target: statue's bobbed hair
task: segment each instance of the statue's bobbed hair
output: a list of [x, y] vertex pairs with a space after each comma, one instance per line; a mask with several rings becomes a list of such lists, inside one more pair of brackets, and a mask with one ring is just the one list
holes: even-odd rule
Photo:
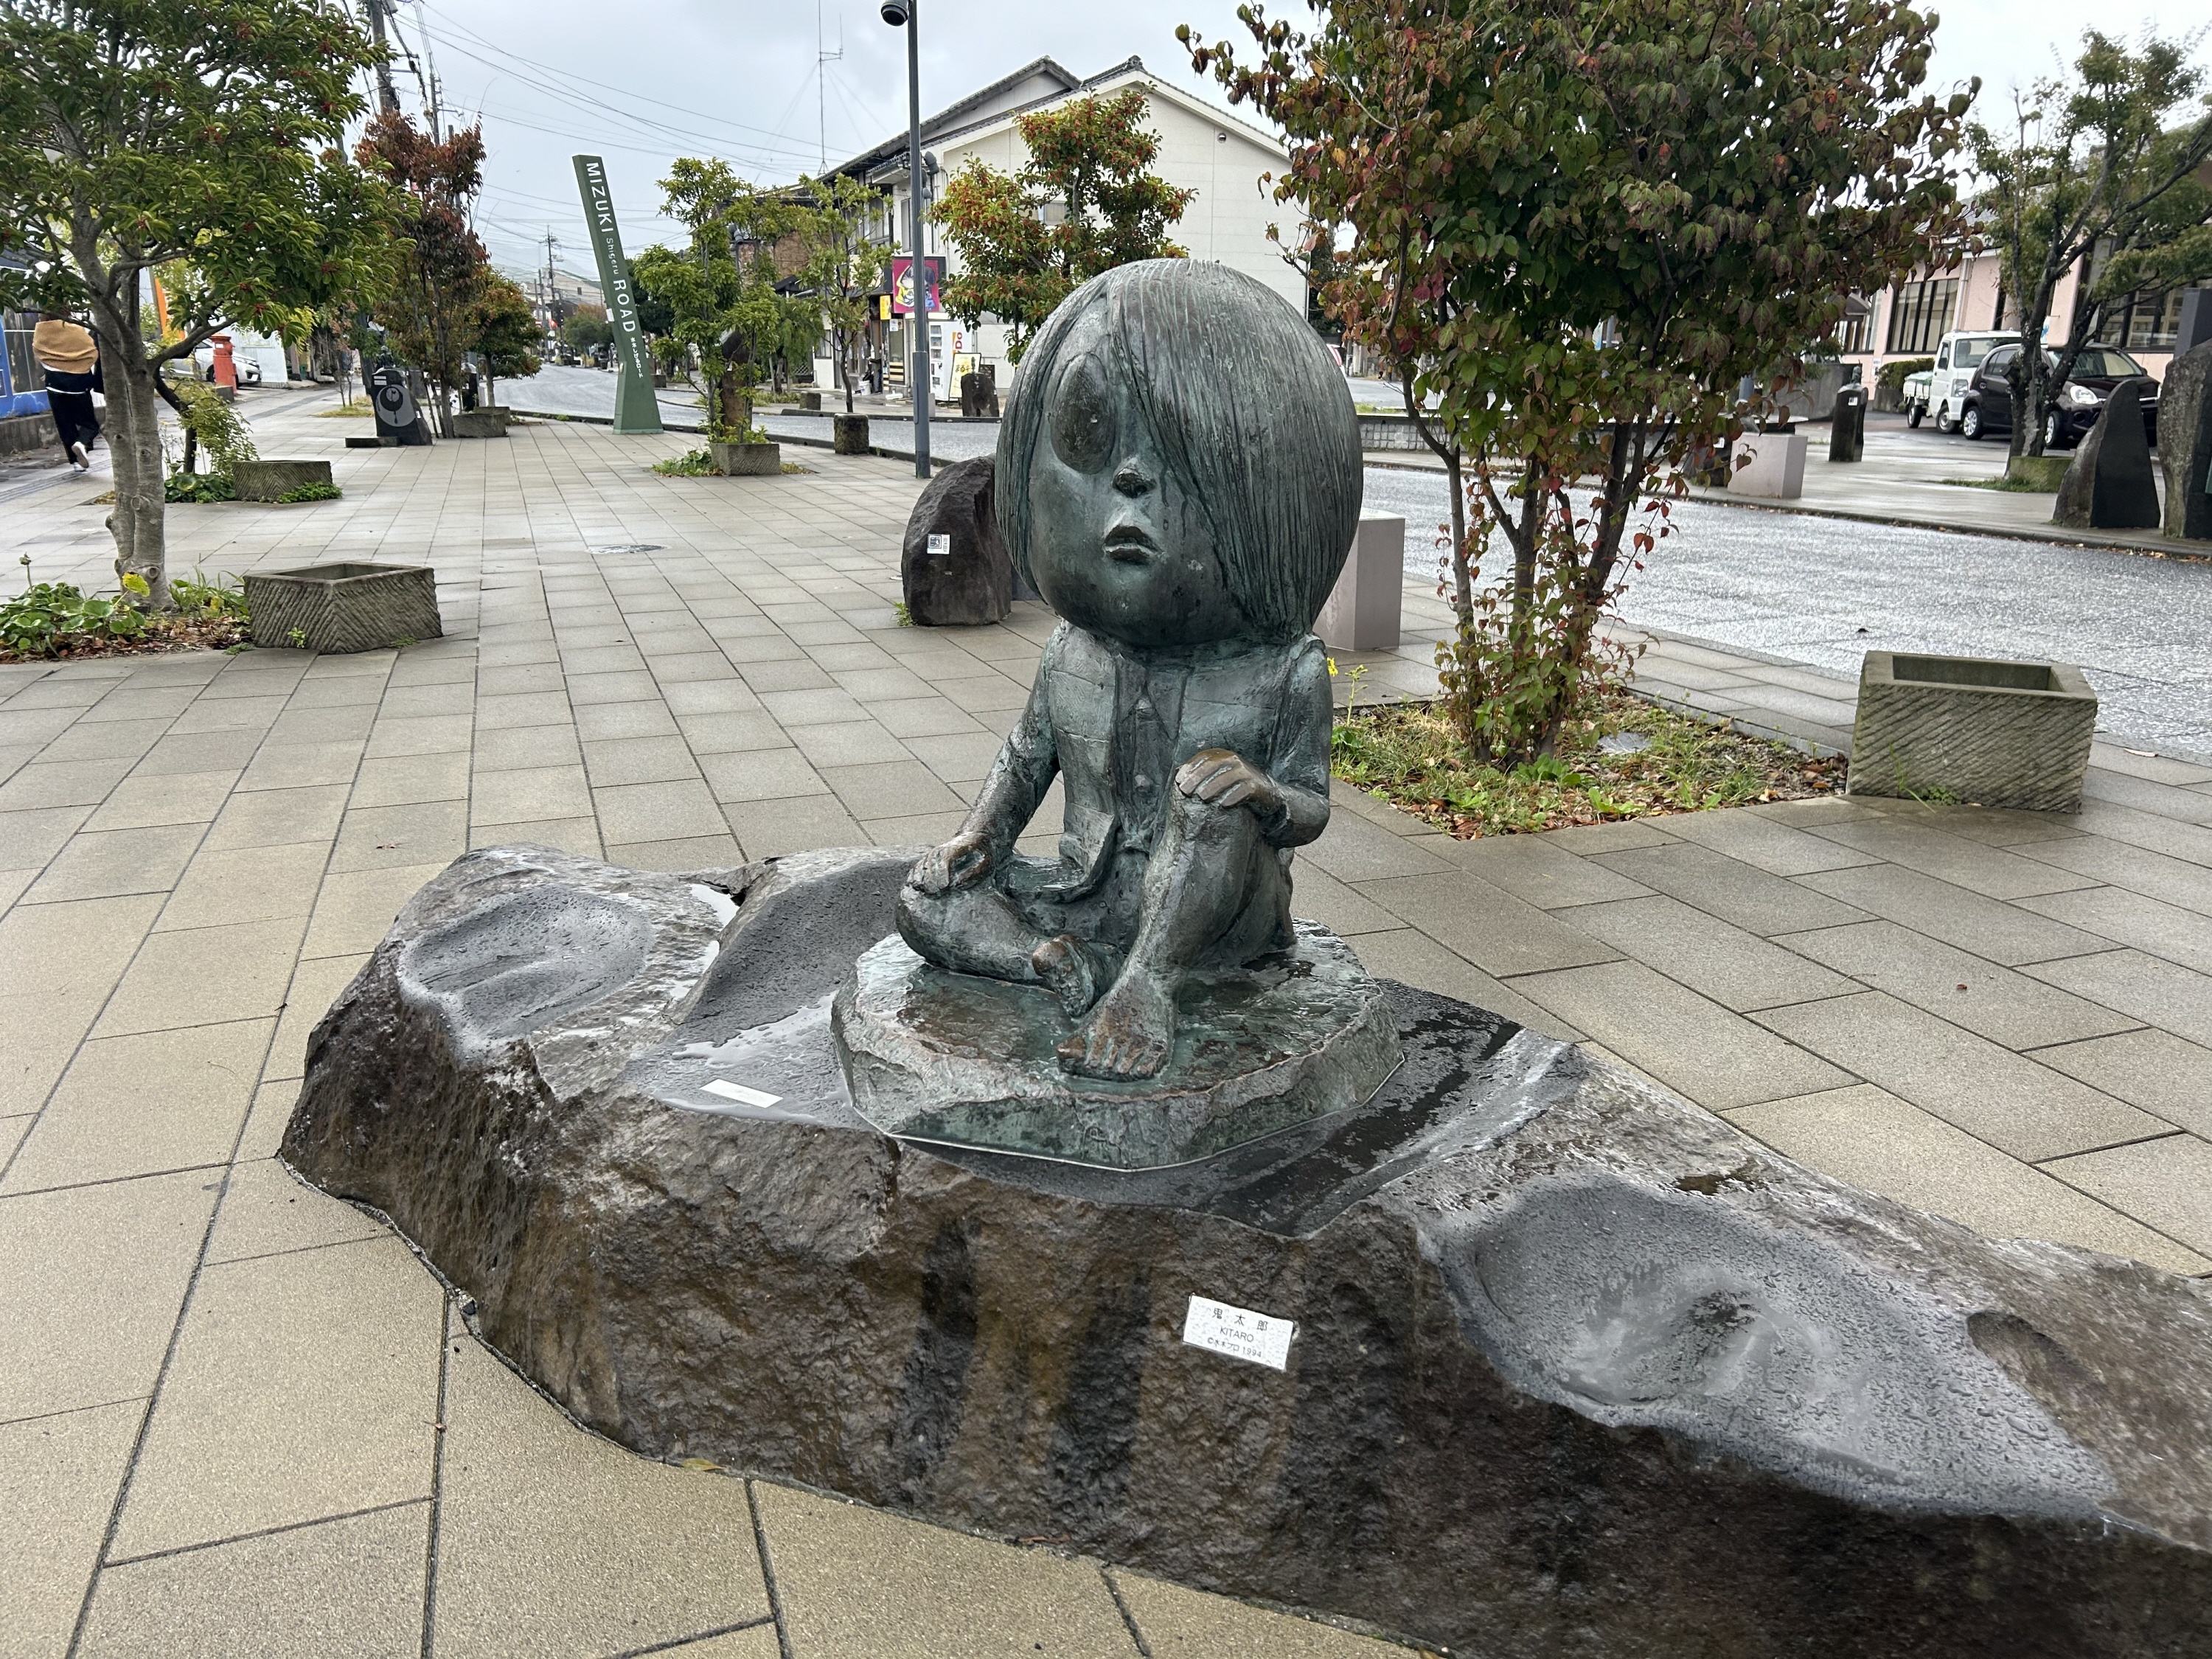
[[1260, 281], [1222, 264], [1161, 258], [1114, 268], [1075, 289], [1047, 319], [1024, 356], [999, 438], [994, 497], [1002, 533], [1016, 568], [1029, 580], [1030, 466], [1046, 424], [1062, 349], [1077, 322], [1093, 309], [1105, 312], [1109, 358], [1120, 369], [1159, 454], [1206, 514], [1227, 585], [1256, 635], [1285, 641], [1308, 632], [1338, 578], [1357, 529], [1364, 483], [1357, 417], [1346, 379], [1304, 319]]

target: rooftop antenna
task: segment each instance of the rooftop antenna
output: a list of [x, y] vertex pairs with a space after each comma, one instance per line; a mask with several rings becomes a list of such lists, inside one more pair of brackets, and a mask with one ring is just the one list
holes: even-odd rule
[[826, 173], [827, 164], [826, 136], [826, 71], [824, 66], [830, 62], [841, 61], [843, 55], [841, 11], [839, 47], [834, 52], [824, 50], [822, 0], [817, 0], [817, 44], [816, 78], [817, 84], [817, 138], [820, 154], [820, 168]]

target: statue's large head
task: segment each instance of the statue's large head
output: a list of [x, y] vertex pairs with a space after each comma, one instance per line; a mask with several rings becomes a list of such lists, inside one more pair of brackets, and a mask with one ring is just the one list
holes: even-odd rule
[[1068, 295], [1037, 332], [1024, 358], [999, 437], [995, 507], [1011, 556], [1054, 610], [1081, 628], [1133, 647], [1191, 645], [1240, 638], [1285, 642], [1308, 631], [1340, 573], [1356, 529], [1363, 489], [1357, 419], [1345, 379], [1304, 319], [1257, 280], [1223, 265], [1172, 258], [1109, 270]]

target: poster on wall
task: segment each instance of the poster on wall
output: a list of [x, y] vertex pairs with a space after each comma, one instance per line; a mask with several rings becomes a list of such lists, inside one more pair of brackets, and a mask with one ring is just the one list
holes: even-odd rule
[[[892, 263], [891, 292], [889, 297], [889, 314], [904, 316], [914, 311], [913, 257], [895, 255]], [[927, 287], [927, 310], [933, 314], [943, 310], [941, 290], [944, 276], [944, 258], [940, 256], [928, 256], [926, 259]]]

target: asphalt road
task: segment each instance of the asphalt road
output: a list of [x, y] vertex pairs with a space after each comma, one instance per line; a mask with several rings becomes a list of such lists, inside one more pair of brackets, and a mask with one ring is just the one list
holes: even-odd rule
[[[2009, 538], [1894, 526], [1692, 501], [1674, 507], [1671, 531], [1628, 583], [1619, 605], [1624, 618], [1855, 676], [1866, 649], [2063, 660], [2081, 665], [2100, 695], [2101, 722], [2112, 734], [2166, 752], [2212, 757], [2212, 562], [2166, 559]], [[1449, 516], [1448, 487], [1440, 475], [1370, 467], [1367, 507], [1407, 516], [1408, 573], [1435, 572], [1435, 528]]]
[[[1854, 676], [1867, 648], [2069, 661], [2081, 665], [2101, 696], [2103, 726], [2118, 738], [2162, 751], [2212, 758], [2212, 562], [2165, 559], [2009, 538], [1881, 525], [1692, 501], [1674, 506], [1670, 532], [1628, 584], [1619, 607], [1626, 620], [1759, 651]], [[1446, 483], [1441, 474], [1370, 466], [1365, 493], [1369, 508], [1406, 516], [1407, 572], [1425, 578], [1436, 570], [1435, 530], [1449, 514]], [[507, 393], [515, 406], [588, 415], [611, 412], [612, 375], [589, 369], [550, 368]], [[933, 425], [933, 455], [946, 461], [990, 452], [996, 440], [992, 425]], [[884, 447], [911, 450], [912, 422], [876, 415], [871, 436]], [[763, 422], [772, 431], [828, 435], [826, 421], [770, 414]], [[696, 420], [688, 394], [662, 396], [665, 415]]]

